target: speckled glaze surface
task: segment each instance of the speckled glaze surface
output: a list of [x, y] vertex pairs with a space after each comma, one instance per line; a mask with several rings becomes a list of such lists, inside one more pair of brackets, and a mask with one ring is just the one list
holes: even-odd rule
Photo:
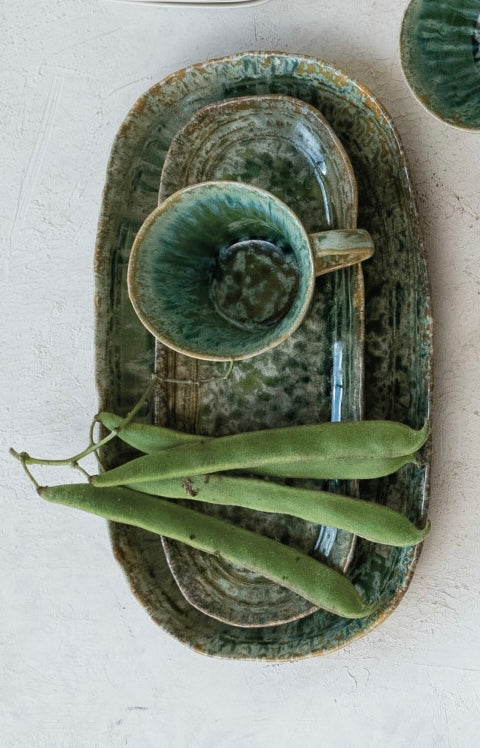
[[480, 130], [480, 0], [412, 0], [404, 16], [400, 41], [402, 67], [408, 82], [417, 98], [436, 116], [448, 123], [464, 129]]
[[[233, 179], [252, 184], [276, 195], [305, 220], [308, 231], [356, 227], [357, 189], [350, 161], [328, 123], [317, 111], [302, 101], [276, 95], [268, 97], [242, 97], [201, 108], [172, 141], [162, 173], [159, 202], [183, 187], [213, 179]], [[256, 360], [236, 365], [230, 382], [202, 387], [194, 402], [189, 394], [186, 413], [181, 403], [186, 391], [178, 391], [176, 408], [188, 430], [211, 434], [240, 432], [250, 429], [361, 415], [363, 300], [360, 268], [354, 274], [316, 283], [316, 294], [306, 322], [277, 350], [264, 353]], [[255, 574], [174, 541], [162, 540], [172, 573], [186, 598], [200, 610], [224, 622], [245, 626], [266, 626], [295, 620], [316, 610], [309, 602]], [[353, 551], [353, 535], [292, 518], [204, 504], [201, 509], [288, 543], [345, 571]], [[199, 362], [194, 375], [206, 379], [212, 372]], [[340, 402], [337, 389], [332, 389], [332, 374], [343, 395]], [[356, 489], [353, 483], [342, 488], [351, 493]]]
[[[377, 245], [374, 257], [365, 264], [365, 417], [398, 420], [418, 428], [430, 413], [432, 332], [428, 278], [407, 164], [392, 122], [378, 100], [369, 91], [332, 66], [316, 59], [283, 53], [250, 53], [209, 61], [175, 73], [153, 87], [137, 102], [121, 127], [112, 150], [101, 213], [96, 253], [97, 307], [97, 381], [102, 408], [126, 413], [146, 385], [153, 367], [153, 342], [126, 300], [125, 277], [129, 252], [135, 235], [146, 216], [155, 207], [162, 163], [173, 136], [202, 105], [227, 98], [264, 93], [283, 93], [303, 100], [321, 110], [341, 139], [355, 170], [359, 191], [359, 224], [371, 232]], [[420, 548], [388, 548], [358, 540], [348, 575], [369, 600], [379, 600], [379, 610], [368, 619], [348, 620], [320, 611], [288, 624], [258, 628], [239, 628], [218, 621], [193, 608], [181, 593], [171, 573], [159, 538], [131, 527], [111, 525], [113, 551], [126, 572], [133, 591], [155, 621], [167, 631], [197, 651], [224, 658], [286, 660], [318, 655], [343, 646], [380, 623], [397, 606], [411, 579]], [[420, 466], [409, 466], [387, 478], [361, 483], [360, 495], [400, 510], [419, 524], [427, 511], [429, 450], [425, 449]], [[180, 411], [172, 405], [181, 392], [172, 386], [158, 400], [158, 411], [167, 423], [169, 415]], [[103, 455], [109, 465], [117, 464], [130, 454], [114, 444]], [[220, 414], [210, 415], [212, 426], [220, 432], [229, 428]], [[183, 380], [196, 372], [177, 360], [177, 370]], [[142, 414], [147, 421], [153, 419], [153, 403]], [[179, 428], [185, 426], [181, 410], [175, 421]], [[301, 406], [292, 393], [292, 410]], [[186, 394], [184, 412], [189, 410]]]

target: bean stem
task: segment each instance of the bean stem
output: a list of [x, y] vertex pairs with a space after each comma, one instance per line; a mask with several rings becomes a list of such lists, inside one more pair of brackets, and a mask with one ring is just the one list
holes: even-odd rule
[[222, 375], [213, 377], [197, 379], [190, 379], [182, 380], [184, 379], [166, 378], [161, 378], [161, 381], [168, 384], [184, 385], [195, 386], [199, 387], [201, 384], [210, 383], [214, 381], [223, 381], [227, 380], [230, 376], [233, 369], [234, 364], [234, 360], [232, 358], [227, 364], [225, 373]]
[[86, 448], [79, 453], [71, 457], [60, 459], [55, 459], [35, 458], [31, 456], [26, 452], [19, 453], [11, 447], [9, 451], [11, 455], [20, 460], [23, 466], [30, 465], [69, 466], [80, 470], [85, 476], [89, 477], [85, 470], [78, 465], [79, 461], [96, 451], [117, 436], [119, 430], [128, 425], [148, 400], [152, 393], [155, 381], [153, 376], [152, 380], [140, 399], [124, 418], [121, 418], [119, 425], [103, 438], [96, 442], [92, 441], [93, 430], [90, 431], [90, 442], [87, 448]]

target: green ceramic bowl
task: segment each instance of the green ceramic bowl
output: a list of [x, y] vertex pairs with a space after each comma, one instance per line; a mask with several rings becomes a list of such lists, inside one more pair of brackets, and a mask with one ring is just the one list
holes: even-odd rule
[[129, 295], [138, 316], [157, 339], [177, 352], [204, 360], [236, 361], [259, 355], [284, 342], [300, 325], [308, 311], [314, 292], [316, 276], [345, 268], [370, 257], [373, 252], [373, 241], [366, 231], [351, 228], [320, 232], [308, 235], [297, 216], [279, 199], [267, 191], [240, 182], [216, 181], [193, 185], [171, 195], [148, 217], [138, 233], [130, 256], [128, 276]]
[[135, 239], [130, 258], [128, 277], [129, 294], [135, 309], [141, 320], [157, 339], [177, 352], [207, 360], [238, 360], [256, 355], [280, 343], [298, 327], [308, 308], [314, 288], [314, 266], [307, 235], [293, 212], [271, 194], [248, 185], [234, 182], [207, 182], [178, 191], [163, 202], [146, 220]]
[[400, 40], [402, 68], [412, 90], [421, 103], [432, 113], [447, 123], [468, 130], [480, 130], [480, 0], [412, 0], [404, 16]]
[[241, 360], [258, 355], [280, 344], [296, 330], [306, 315], [313, 296], [316, 276], [347, 267], [368, 258], [373, 251], [373, 242], [367, 232], [355, 229], [326, 231], [308, 235], [297, 216], [283, 202], [267, 191], [239, 182], [218, 181], [198, 184], [179, 191], [167, 198], [146, 220], [137, 235], [130, 256], [128, 276], [129, 295], [138, 316], [157, 339], [177, 352], [204, 360], [225, 361]]

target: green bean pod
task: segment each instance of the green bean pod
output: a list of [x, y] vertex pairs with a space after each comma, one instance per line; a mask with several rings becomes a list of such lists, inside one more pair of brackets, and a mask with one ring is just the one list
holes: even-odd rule
[[290, 515], [304, 520], [345, 530], [373, 542], [400, 547], [416, 545], [422, 541], [430, 530], [430, 523], [420, 530], [402, 514], [382, 505], [368, 501], [323, 491], [292, 487], [265, 480], [217, 474], [179, 479], [170, 479], [147, 483], [132, 484], [131, 488], [148, 494], [177, 499], [188, 499], [220, 505], [238, 506], [259, 511]]
[[243, 433], [183, 444], [137, 458], [113, 469], [92, 477], [92, 484], [99, 486], [125, 485], [163, 479], [237, 470], [289, 477], [329, 479], [362, 479], [375, 478], [390, 474], [407, 462], [413, 462], [412, 455], [425, 443], [428, 434], [427, 423], [421, 430], [416, 431], [402, 424], [388, 421], [355, 421], [346, 423], [329, 423], [306, 426], [296, 426]]
[[[100, 412], [97, 417], [98, 421], [111, 430], [119, 428], [118, 437], [129, 445], [147, 454], [154, 454], [166, 449], [184, 444], [197, 444], [210, 441], [213, 437], [200, 436], [177, 431], [166, 427], [135, 422], [130, 422], [125, 426], [121, 426], [123, 418], [113, 413], [107, 412]], [[306, 477], [305, 470], [313, 471], [311, 465], [304, 465], [302, 461], [271, 465], [264, 469], [259, 465], [247, 468], [250, 473], [275, 477], [295, 477], [302, 478]], [[384, 459], [376, 463], [372, 460], [370, 464], [372, 472], [382, 473], [384, 475], [394, 472], [406, 464], [415, 464], [416, 460], [413, 455], [403, 455], [400, 457], [392, 458], [388, 461]]]
[[[122, 426], [123, 417], [109, 412], [100, 412], [97, 417], [98, 421], [111, 430], [119, 428], [118, 437], [127, 444], [147, 454], [154, 454], [166, 449], [184, 444], [192, 444], [211, 441], [212, 437], [200, 436], [177, 431], [166, 427], [135, 422], [130, 422], [126, 426]], [[306, 478], [305, 471], [312, 472], [311, 460], [307, 466], [301, 461], [296, 462], [270, 465], [266, 469], [259, 465], [247, 468], [249, 473], [274, 477], [289, 477]], [[385, 475], [395, 472], [406, 464], [416, 464], [413, 454], [400, 457], [392, 458], [388, 461], [384, 459], [376, 463], [372, 460], [370, 464], [370, 471]]]
[[125, 488], [96, 488], [88, 484], [69, 484], [38, 489], [40, 495], [48, 501], [74, 507], [103, 517], [109, 520], [135, 526], [182, 542], [259, 573], [282, 586], [290, 589], [319, 607], [346, 618], [361, 618], [370, 615], [377, 605], [365, 603], [354, 586], [346, 577], [322, 563], [279, 542], [234, 525], [224, 520], [205, 515], [174, 503]]
[[196, 442], [208, 440], [207, 437], [176, 431], [172, 429], [160, 426], [135, 422], [130, 422], [122, 427], [123, 417], [110, 412], [101, 412], [96, 416], [96, 420], [111, 431], [119, 428], [118, 437], [127, 444], [144, 453], [153, 453], [176, 446], [180, 444], [195, 444]]

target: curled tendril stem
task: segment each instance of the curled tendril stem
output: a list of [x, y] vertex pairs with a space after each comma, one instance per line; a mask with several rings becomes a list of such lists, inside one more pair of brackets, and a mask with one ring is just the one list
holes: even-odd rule
[[[49, 459], [33, 457], [26, 452], [17, 452], [14, 448], [9, 449], [10, 454], [19, 460], [28, 477], [33, 483], [38, 491], [41, 487], [28, 468], [29, 465], [67, 466], [80, 471], [86, 478], [90, 477], [89, 473], [79, 464], [81, 460], [94, 452], [101, 467], [103, 467], [98, 454], [98, 450], [116, 437], [121, 430], [134, 418], [151, 396], [156, 382], [156, 375], [152, 375], [150, 383], [141, 397], [116, 428], [112, 430], [105, 436], [96, 442], [94, 437], [95, 427], [98, 422], [96, 415], [90, 426], [88, 446], [79, 453], [65, 459]], [[196, 386], [215, 380], [219, 381], [226, 380], [230, 377], [235, 362], [231, 360], [227, 365], [226, 371], [223, 376], [197, 380], [186, 380], [164, 379], [166, 383], [181, 384], [188, 384]]]
[[12, 447], [10, 450], [10, 454], [20, 461], [30, 478], [38, 488], [39, 486], [26, 466], [29, 465], [68, 466], [80, 470], [84, 475], [88, 476], [88, 474], [78, 463], [83, 459], [96, 451], [117, 436], [118, 432], [131, 421], [147, 401], [151, 395], [155, 382], [155, 377], [153, 376], [146, 390], [138, 401], [121, 422], [118, 427], [97, 442], [93, 441], [93, 430], [95, 419], [93, 423], [90, 432], [90, 439], [88, 447], [77, 454], [69, 458], [53, 460], [51, 459], [35, 458], [31, 456], [26, 452], [17, 453]]
[[228, 361], [226, 370], [224, 374], [220, 376], [198, 379], [182, 379], [166, 378], [162, 378], [161, 381], [168, 384], [184, 385], [200, 387], [203, 384], [209, 383], [213, 381], [223, 381], [228, 380], [232, 372], [234, 364], [234, 359]]

